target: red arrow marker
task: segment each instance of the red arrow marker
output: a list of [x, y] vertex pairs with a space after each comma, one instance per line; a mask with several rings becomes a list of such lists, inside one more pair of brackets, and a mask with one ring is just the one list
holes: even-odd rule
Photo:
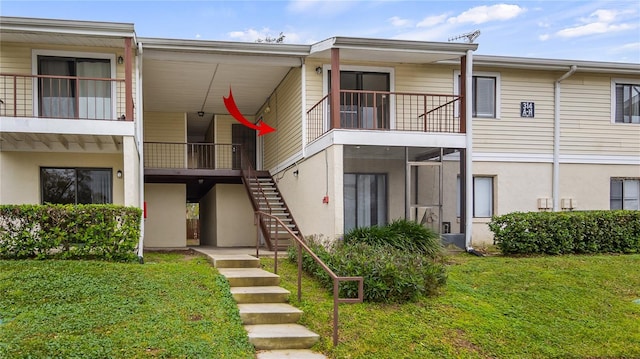
[[236, 104], [232, 94], [231, 87], [228, 97], [223, 97], [223, 101], [227, 109], [232, 116], [239, 122], [247, 127], [258, 131], [258, 137], [275, 131], [275, 129], [264, 123], [261, 119], [257, 125], [252, 123], [242, 116]]

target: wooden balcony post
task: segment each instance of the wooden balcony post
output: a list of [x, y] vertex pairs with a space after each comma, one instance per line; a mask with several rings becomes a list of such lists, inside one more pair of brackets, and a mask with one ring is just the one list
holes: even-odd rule
[[330, 128], [340, 128], [340, 69], [339, 48], [331, 48], [331, 81], [330, 104], [331, 108], [330, 117]]
[[124, 38], [124, 53], [125, 75], [125, 115], [127, 121], [134, 121], [133, 110], [133, 92], [132, 69], [133, 65], [132, 64], [133, 59], [132, 56], [132, 38]]
[[466, 55], [461, 57], [460, 64], [460, 72], [459, 91], [458, 91], [460, 98], [459, 104], [460, 126], [460, 133], [466, 133], [466, 95], [465, 97], [466, 91], [466, 65], [467, 59]]

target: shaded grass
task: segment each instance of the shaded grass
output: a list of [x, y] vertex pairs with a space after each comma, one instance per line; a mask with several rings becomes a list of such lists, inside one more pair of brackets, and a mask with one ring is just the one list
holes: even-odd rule
[[[402, 305], [368, 304], [340, 304], [340, 344], [334, 348], [331, 341], [332, 300], [330, 294], [306, 275], [303, 279], [303, 301], [298, 303], [296, 297], [296, 266], [285, 260], [279, 261], [279, 273], [283, 279], [283, 286], [292, 291], [292, 303], [304, 310], [302, 323], [322, 336], [315, 348], [334, 358], [634, 358], [640, 357], [640, 305], [632, 302], [640, 297], [640, 255], [608, 256], [568, 256], [520, 258], [492, 257], [481, 258], [464, 255], [452, 257], [448, 270], [448, 283], [440, 296]], [[266, 269], [272, 268], [272, 260], [262, 259]]]
[[86, 358], [153, 358], [197, 357], [218, 358], [253, 358], [255, 349], [249, 344], [234, 302], [228, 291], [228, 284], [203, 257], [180, 254], [160, 254], [150, 253], [145, 256], [145, 265], [94, 261], [66, 261], [48, 260], [0, 261], [0, 358], [48, 357], [63, 358], [81, 357]]

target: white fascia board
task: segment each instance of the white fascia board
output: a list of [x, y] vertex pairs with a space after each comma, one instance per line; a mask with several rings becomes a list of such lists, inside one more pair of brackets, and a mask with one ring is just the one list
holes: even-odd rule
[[[502, 153], [474, 152], [473, 157], [473, 162], [507, 162], [530, 163], [553, 163], [553, 154], [519, 153]], [[592, 164], [615, 165], [640, 165], [640, 157], [636, 156], [614, 155], [560, 155], [559, 163], [566, 164]]]
[[91, 21], [62, 20], [14, 17], [0, 17], [0, 31], [28, 32], [29, 33], [52, 33], [110, 37], [122, 38], [123, 37], [134, 37], [135, 33], [134, 24], [130, 23], [101, 22]]
[[158, 50], [188, 52], [198, 52], [228, 54], [259, 55], [286, 56], [300, 57], [309, 55], [310, 45], [286, 44], [273, 44], [221, 41], [185, 40], [154, 38], [147, 38], [139, 37], [138, 41], [143, 42], [146, 50], [154, 49]]
[[[570, 60], [531, 58], [482, 55], [474, 55], [474, 66], [522, 69], [537, 70], [560, 71], [565, 71], [575, 64], [578, 72], [608, 73], [615, 74], [637, 74], [640, 70], [640, 64], [635, 63], [598, 62], [592, 61]], [[437, 62], [443, 64], [459, 64], [454, 61], [447, 60]]]
[[478, 48], [478, 44], [472, 43], [430, 42], [406, 40], [383, 39], [365, 38], [341, 37], [335, 37], [333, 43], [333, 47], [372, 50], [397, 51], [425, 52], [434, 53], [450, 53], [460, 55], [464, 55], [468, 49], [474, 51]]
[[319, 152], [333, 145], [351, 145], [374, 146], [409, 147], [432, 147], [455, 148], [465, 148], [465, 134], [428, 133], [414, 132], [390, 131], [359, 130], [333, 129], [307, 145], [306, 152], [306, 156], [310, 157]]
[[[560, 155], [560, 163], [587, 164], [593, 164], [616, 165], [635, 165], [640, 166], [640, 156], [609, 155]], [[638, 169], [640, 174], [640, 167], [639, 169]]]
[[5, 117], [0, 117], [0, 132], [36, 133], [47, 134], [95, 135], [132, 136], [135, 134], [135, 121], [116, 121], [94, 120], [58, 119], [23, 118]]

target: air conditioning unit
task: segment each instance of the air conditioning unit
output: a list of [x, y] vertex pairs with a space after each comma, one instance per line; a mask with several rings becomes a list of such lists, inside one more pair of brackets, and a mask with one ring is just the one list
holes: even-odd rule
[[577, 206], [576, 200], [572, 198], [562, 198], [561, 201], [561, 209], [570, 211], [575, 209]]
[[550, 198], [545, 197], [543, 198], [538, 198], [537, 201], [538, 205], [538, 209], [541, 211], [547, 211], [552, 209], [553, 203], [552, 199]]

